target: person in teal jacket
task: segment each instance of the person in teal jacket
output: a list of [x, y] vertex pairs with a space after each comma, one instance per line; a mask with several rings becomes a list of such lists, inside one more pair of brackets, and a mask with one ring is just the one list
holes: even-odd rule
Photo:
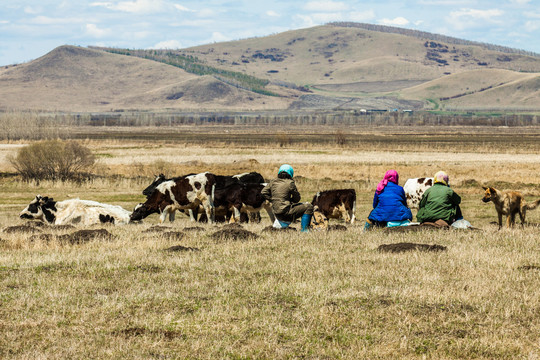
[[458, 220], [463, 218], [460, 207], [461, 197], [450, 188], [448, 175], [443, 171], [438, 171], [434, 177], [434, 185], [425, 191], [419, 205], [419, 209], [417, 215], [417, 221], [421, 223], [428, 222], [435, 222], [438, 220], [443, 220], [449, 225]]

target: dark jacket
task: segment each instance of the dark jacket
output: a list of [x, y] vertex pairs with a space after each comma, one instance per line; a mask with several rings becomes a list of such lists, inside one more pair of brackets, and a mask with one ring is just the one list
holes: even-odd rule
[[450, 224], [455, 221], [458, 214], [461, 200], [460, 196], [453, 191], [450, 187], [440, 183], [435, 183], [432, 187], [428, 188], [424, 193], [419, 205], [419, 210], [417, 214], [417, 220], [420, 222], [434, 222], [441, 219]]
[[389, 181], [384, 190], [379, 194], [375, 193], [373, 201], [373, 209], [368, 218], [373, 221], [382, 222], [395, 221], [412, 220], [412, 215], [411, 211], [407, 206], [406, 199], [403, 187]]
[[268, 185], [261, 191], [262, 196], [267, 200], [271, 201], [274, 214], [278, 215], [288, 213], [293, 203], [298, 203], [301, 198], [293, 179], [282, 179], [278, 178], [270, 181]]

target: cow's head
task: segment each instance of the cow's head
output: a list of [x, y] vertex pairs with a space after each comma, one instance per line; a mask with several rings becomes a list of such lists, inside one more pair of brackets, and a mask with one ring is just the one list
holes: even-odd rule
[[35, 199], [20, 213], [20, 218], [27, 219], [36, 219], [49, 222], [50, 223], [54, 223], [56, 216], [56, 203], [53, 198], [43, 197], [41, 195], [37, 195]]
[[130, 222], [135, 222], [143, 220], [144, 218], [157, 211], [153, 211], [146, 203], [138, 203], [140, 204], [136, 205], [131, 215], [130, 216]]
[[159, 174], [149, 186], [143, 190], [142, 194], [148, 197], [149, 196], [150, 196], [157, 186], [167, 180], [164, 174]]
[[483, 188], [485, 191], [484, 196], [482, 199], [483, 202], [487, 202], [486, 203], [491, 201], [497, 196], [496, 191], [494, 188], [490, 187], [483, 187]]

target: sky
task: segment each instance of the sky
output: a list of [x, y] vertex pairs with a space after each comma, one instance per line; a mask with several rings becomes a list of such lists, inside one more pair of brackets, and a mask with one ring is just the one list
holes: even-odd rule
[[396, 26], [511, 47], [540, 53], [540, 0], [415, 0], [411, 1], [371, 0], [362, 1], [350, 0], [264, 0], [71, 0], [0, 0], [0, 66], [27, 62], [37, 58], [62, 45], [91, 46], [102, 46], [135, 49], [174, 49], [218, 42], [266, 36], [290, 30], [313, 27], [335, 21], [349, 21]]

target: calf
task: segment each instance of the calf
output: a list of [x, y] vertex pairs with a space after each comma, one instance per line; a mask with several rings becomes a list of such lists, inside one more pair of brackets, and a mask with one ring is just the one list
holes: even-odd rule
[[343, 218], [345, 222], [353, 224], [355, 220], [356, 202], [356, 193], [354, 189], [341, 189], [337, 190], [330, 190], [319, 192], [315, 195], [312, 201], [312, 205], [317, 206], [322, 213], [328, 218]]
[[425, 191], [433, 185], [433, 178], [412, 178], [407, 180], [403, 187], [406, 197], [407, 205], [410, 209], [414, 209], [418, 210], [420, 201]]
[[213, 212], [214, 207], [212, 194], [216, 180], [216, 176], [208, 172], [198, 174], [182, 176], [163, 181], [157, 185], [147, 199], [145, 203], [138, 204], [135, 208], [130, 218], [130, 221], [138, 221], [143, 219], [153, 213], [160, 213], [160, 223], [164, 222], [167, 215], [177, 210], [194, 209], [202, 205], [210, 222], [214, 221]]
[[37, 195], [35, 199], [20, 213], [20, 217], [24, 219], [37, 219], [55, 225], [80, 224], [85, 226], [103, 223], [112, 223], [117, 225], [126, 224], [130, 221], [130, 212], [119, 206], [111, 205], [88, 200], [72, 199], [57, 202], [50, 198]]

